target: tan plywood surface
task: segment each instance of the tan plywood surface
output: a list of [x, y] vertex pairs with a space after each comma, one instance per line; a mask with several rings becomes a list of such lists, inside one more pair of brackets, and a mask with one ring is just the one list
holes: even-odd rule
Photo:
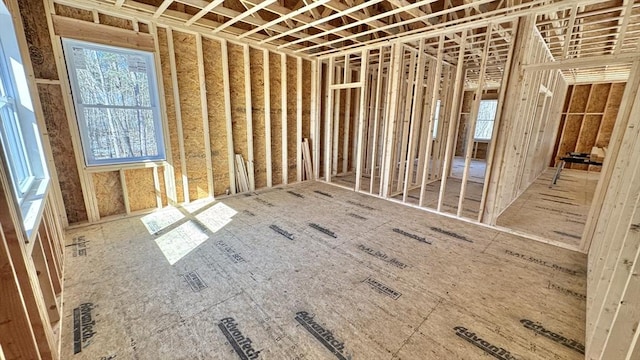
[[117, 170], [112, 172], [96, 173], [92, 174], [95, 190], [96, 188], [96, 196], [98, 207], [100, 217], [115, 215], [125, 214], [126, 212], [124, 201], [124, 195], [122, 191], [122, 186], [120, 178], [120, 174]]
[[226, 194], [230, 186], [228, 160], [226, 124], [224, 103], [223, 83], [221, 52], [221, 46], [220, 42], [203, 38], [203, 43], [204, 63], [209, 119], [210, 140], [212, 155], [212, 164], [214, 184], [214, 195]]
[[177, 202], [184, 202], [181, 165], [181, 157], [179, 149], [179, 144], [178, 129], [177, 125], [175, 104], [173, 96], [173, 86], [171, 76], [171, 72], [167, 39], [167, 34], [166, 30], [158, 28], [159, 55], [161, 60], [161, 71], [163, 79], [166, 108], [167, 109], [166, 116], [168, 120], [168, 129], [163, 129], [168, 133], [170, 140], [170, 150], [173, 158], [173, 162], [172, 166], [174, 171]]
[[296, 96], [297, 72], [297, 66], [295, 58], [287, 56], [287, 68], [286, 72], [287, 76], [287, 139], [288, 177], [288, 181], [291, 183], [296, 181], [296, 169], [297, 157], [296, 153], [297, 143], [297, 100]]
[[18, 0], [18, 2], [25, 32], [25, 36], [29, 47], [29, 51], [34, 71], [35, 78], [48, 79], [58, 79], [56, 63], [50, 59], [54, 58], [52, 46], [46, 20], [46, 14], [43, 1]]
[[256, 188], [262, 188], [267, 186], [266, 165], [266, 151], [264, 101], [265, 101], [264, 90], [264, 82], [263, 51], [250, 48], [250, 66], [251, 88], [252, 117], [253, 133], [254, 173], [255, 171], [255, 184]]
[[137, 169], [125, 170], [125, 180], [127, 184], [128, 197], [130, 205], [131, 211], [135, 211], [151, 209], [155, 208], [157, 206], [155, 189], [154, 186], [153, 172], [152, 168], [145, 168], [141, 169]]
[[173, 31], [174, 45], [176, 56], [176, 68], [178, 79], [183, 136], [190, 201], [208, 197], [207, 172], [207, 165], [205, 155], [205, 143], [203, 125], [203, 116], [201, 108], [200, 92], [197, 63], [196, 44], [196, 39], [194, 35]]
[[233, 126], [233, 136], [234, 150], [236, 154], [241, 154], [246, 162], [248, 154], [247, 147], [246, 117], [244, 75], [244, 59], [243, 50], [241, 46], [229, 43], [228, 47], [229, 65], [229, 74], [231, 97], [231, 111]]
[[102, 24], [108, 25], [120, 28], [129, 30], [133, 30], [133, 25], [131, 21], [131, 20], [126, 19], [118, 17], [108, 15], [104, 14], [100, 13], [102, 14], [99, 14], [99, 22]]
[[71, 135], [68, 122], [66, 118], [63, 98], [60, 86], [56, 85], [39, 85], [38, 89], [43, 111], [48, 134], [61, 191], [68, 219], [70, 223], [80, 222], [87, 220], [87, 216], [80, 180], [75, 162], [75, 157], [71, 139]]
[[62, 16], [72, 18], [80, 20], [93, 22], [93, 15], [91, 11], [83, 9], [80, 9], [60, 4], [54, 4], [55, 14]]
[[[584, 332], [586, 256], [514, 236], [358, 194], [326, 184], [308, 182], [247, 196], [239, 195], [185, 213], [176, 210], [75, 230], [68, 238], [81, 235], [91, 242], [86, 257], [68, 257], [67, 270], [78, 275], [67, 280], [64, 315], [72, 320], [74, 308], [81, 308], [96, 321], [90, 338], [78, 354], [73, 355], [73, 321], [62, 322], [62, 356], [81, 360], [112, 356], [127, 358], [183, 358], [230, 359], [239, 358], [224, 330], [230, 326], [235, 334], [251, 339], [243, 349], [260, 351], [259, 359], [489, 359], [492, 344], [519, 359], [582, 359], [580, 353], [524, 326], [533, 323], [582, 344]], [[304, 326], [331, 331], [332, 340], [327, 347]], [[323, 232], [308, 226], [314, 222]]]
[[311, 61], [303, 61], [302, 65], [302, 104], [303, 108], [302, 115], [303, 119], [302, 126], [302, 130], [303, 138], [310, 138], [311, 114], [311, 89], [312, 77], [315, 77], [317, 75], [311, 73]]
[[270, 80], [271, 110], [271, 129], [272, 167], [273, 185], [282, 184], [282, 100], [281, 77], [281, 57], [277, 54], [269, 53]]
[[595, 146], [602, 147], [608, 146], [615, 124], [623, 94], [625, 86], [625, 83], [616, 83], [611, 85], [611, 91], [607, 105], [603, 116], [602, 123]]

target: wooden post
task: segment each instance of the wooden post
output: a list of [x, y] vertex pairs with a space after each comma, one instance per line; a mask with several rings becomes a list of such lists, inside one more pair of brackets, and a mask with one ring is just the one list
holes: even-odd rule
[[[348, 87], [345, 91], [345, 111], [344, 115], [343, 138], [342, 151], [343, 157], [342, 169], [342, 174], [346, 174], [349, 170], [348, 165], [350, 156], [349, 155], [349, 140], [350, 136], [349, 131], [351, 124], [351, 113], [352, 105], [351, 107], [352, 89]], [[345, 71], [349, 72], [345, 74], [344, 81], [346, 83], [350, 83], [352, 80], [353, 73], [349, 67], [345, 66]]]
[[176, 116], [176, 122], [178, 137], [182, 182], [184, 202], [186, 203], [190, 202], [189, 187], [185, 157], [184, 138], [182, 122], [180, 98], [178, 84], [178, 83], [174, 45], [172, 32], [172, 28], [166, 28], [171, 74], [172, 84], [174, 104]]
[[319, 173], [320, 167], [319, 163], [320, 153], [320, 110], [321, 94], [320, 87], [322, 82], [321, 79], [321, 75], [322, 63], [318, 60], [313, 60], [311, 63], [311, 104], [310, 109], [311, 113], [310, 136], [310, 142], [312, 154], [312, 161], [314, 180], [319, 178]]
[[518, 20], [511, 57], [509, 63], [509, 73], [506, 84], [503, 84], [505, 91], [503, 102], [498, 104], [499, 108], [496, 117], [499, 119], [492, 142], [495, 148], [492, 157], [492, 164], [489, 177], [484, 177], [488, 187], [483, 199], [484, 203], [483, 208], [483, 222], [490, 224], [495, 224], [500, 212], [501, 194], [504, 190], [501, 183], [505, 177], [505, 173], [510, 161], [509, 153], [510, 135], [514, 126], [514, 121], [510, 121], [518, 110], [517, 106], [522, 96], [522, 89], [525, 75], [521, 65], [527, 55], [528, 46], [530, 42], [533, 18], [529, 16]]
[[441, 76], [444, 46], [444, 35], [441, 35], [439, 39], [438, 48], [438, 55], [435, 67], [435, 73], [430, 84], [432, 84], [432, 92], [430, 102], [430, 109], [428, 115], [428, 124], [425, 128], [427, 129], [425, 138], [426, 146], [426, 150], [424, 156], [425, 157], [422, 174], [419, 204], [422, 207], [424, 203], [424, 198], [426, 182], [429, 177], [429, 168], [431, 165], [432, 160], [431, 152], [433, 141], [432, 142], [433, 123], [434, 115], [440, 90]]
[[410, 118], [409, 141], [408, 145], [409, 149], [407, 156], [407, 163], [404, 176], [403, 197], [402, 201], [406, 202], [415, 166], [415, 159], [416, 155], [415, 146], [417, 135], [420, 128], [420, 120], [422, 117], [422, 106], [423, 85], [425, 69], [426, 66], [424, 52], [424, 40], [420, 40], [418, 53], [416, 74], [414, 80], [414, 98], [411, 105]]
[[383, 79], [383, 71], [384, 51], [385, 47], [380, 47], [380, 57], [377, 71], [377, 75], [375, 95], [375, 99], [373, 107], [374, 112], [372, 148], [371, 161], [371, 166], [370, 187], [369, 192], [373, 194], [373, 190], [376, 174], [376, 168], [378, 141], [379, 119], [381, 102]]
[[472, 149], [480, 103], [483, 91], [488, 54], [492, 36], [493, 24], [487, 25], [486, 35], [481, 66], [478, 83], [478, 88], [476, 91], [474, 102], [470, 118], [470, 126], [469, 126], [467, 142], [465, 149], [465, 163], [458, 204], [457, 214], [458, 218], [462, 216], [464, 200], [466, 193], [466, 188], [468, 180], [471, 162], [472, 153]]
[[[354, 115], [352, 120], [353, 126], [354, 131], [349, 131], [349, 137], [350, 149], [351, 153], [349, 158], [352, 166], [347, 168], [349, 169], [353, 170], [357, 161], [357, 127], [356, 116]], [[359, 99], [366, 86], [366, 76], [360, 81], [361, 85], [360, 87], [355, 87], [354, 89], [355, 95], [353, 92], [351, 96], [355, 99]], [[361, 105], [359, 101], [356, 101], [354, 104], [353, 114], [359, 114]], [[359, 68], [354, 71], [354, 77], [361, 78], [360, 72]], [[365, 99], [365, 105], [366, 103], [366, 97]]]
[[236, 191], [235, 160], [234, 147], [233, 142], [232, 121], [231, 110], [230, 89], [228, 53], [227, 43], [226, 40], [221, 40], [222, 65], [223, 81], [223, 89], [225, 109], [227, 140], [227, 149], [230, 185], [230, 193], [235, 195]]
[[361, 59], [360, 78], [360, 82], [363, 84], [360, 91], [360, 101], [358, 117], [358, 123], [357, 127], [354, 127], [357, 135], [357, 141], [356, 168], [356, 175], [355, 190], [360, 191], [360, 187], [363, 165], [362, 167], [363, 157], [363, 144], [364, 122], [366, 108], [365, 105], [367, 95], [364, 90], [365, 86], [365, 79], [368, 75], [367, 71], [368, 63], [368, 50], [363, 50]]
[[325, 154], [324, 158], [325, 172], [325, 181], [330, 182], [331, 178], [332, 164], [331, 166], [332, 150], [332, 129], [333, 121], [332, 117], [333, 107], [333, 90], [330, 88], [334, 81], [334, 76], [335, 72], [334, 65], [334, 58], [330, 57], [327, 69], [328, 79], [326, 89], [326, 99], [325, 103], [326, 107], [325, 116]]
[[[478, 219], [477, 217], [478, 222], [482, 222], [484, 216], [488, 190], [491, 179], [495, 153], [498, 135], [498, 130], [501, 126], [503, 108], [502, 104], [504, 103], [510, 79], [512, 62], [515, 46], [511, 46], [507, 58], [499, 92], [498, 101], [498, 107], [496, 112], [490, 145], [487, 154], [487, 160], [485, 173], [485, 177], [479, 210]], [[518, 19], [511, 24], [513, 29], [518, 29]]]
[[297, 58], [296, 65], [297, 63], [297, 67], [296, 96], [296, 125], [297, 123], [296, 130], [296, 173], [298, 182], [302, 181], [302, 132], [302, 87], [302, 58]]
[[[153, 36], [155, 49], [154, 60], [156, 71], [156, 76], [158, 87], [158, 93], [163, 129], [169, 129], [167, 111], [164, 88], [164, 82], [161, 70], [160, 52], [158, 38], [157, 27], [154, 23], [150, 23], [150, 31]], [[171, 147], [169, 131], [163, 131], [164, 137], [164, 143], [167, 165], [164, 169], [165, 190], [168, 204], [174, 205], [177, 204], [177, 192], [175, 182], [175, 175], [172, 151], [170, 151]], [[121, 170], [120, 173], [121, 183], [123, 187], [123, 195], [126, 194], [124, 174]], [[128, 215], [130, 212], [130, 208], [127, 200], [125, 206]]]
[[[332, 175], [337, 175], [338, 164], [339, 154], [339, 131], [341, 103], [341, 98], [342, 98], [340, 89], [332, 89], [330, 85], [329, 91], [333, 93], [333, 97], [337, 95], [337, 99], [333, 102], [335, 102], [334, 110], [333, 123], [332, 146], [333, 144], [332, 150], [331, 171]], [[343, 73], [337, 65], [335, 70], [337, 76], [336, 81], [341, 84], [344, 80]]]
[[253, 122], [252, 111], [251, 88], [250, 65], [250, 50], [248, 44], [243, 44], [244, 73], [245, 105], [246, 124], [247, 154], [246, 166], [250, 191], [255, 191], [254, 153], [253, 138]]
[[[398, 172], [398, 180], [396, 188], [396, 192], [402, 189], [408, 175], [408, 162], [413, 160], [407, 159], [411, 152], [406, 150], [412, 146], [412, 115], [411, 117], [412, 104], [417, 100], [414, 95], [415, 95], [418, 89], [416, 78], [417, 69], [419, 58], [419, 54], [410, 53], [411, 58], [409, 64], [408, 75], [404, 100], [404, 109], [401, 120], [403, 121], [402, 128], [402, 133], [400, 136], [401, 143]], [[407, 198], [404, 195], [403, 200]]]
[[[196, 44], [198, 63], [198, 69], [201, 103], [201, 107], [203, 126], [203, 131], [205, 151], [205, 157], [207, 173], [208, 195], [213, 198], [214, 195], [214, 190], [213, 175], [212, 162], [211, 145], [209, 127], [208, 104], [207, 102], [206, 87], [204, 64], [204, 57], [202, 43], [202, 36], [199, 34], [196, 35]], [[157, 176], [157, 168], [155, 168], [154, 176]]]
[[464, 56], [466, 49], [467, 30], [463, 30], [461, 38], [460, 47], [456, 68], [456, 72], [454, 84], [453, 103], [452, 110], [450, 114], [445, 153], [438, 199], [437, 209], [438, 213], [442, 211], [442, 206], [445, 194], [449, 171], [454, 155], [454, 144], [459, 115], [459, 109], [462, 102], [464, 71]]
[[263, 52], [264, 88], [264, 105], [265, 127], [266, 175], [267, 187], [270, 188], [273, 186], [272, 163], [271, 144], [271, 115], [270, 92], [270, 77], [269, 54], [268, 50], [264, 49]]
[[399, 91], [401, 72], [403, 70], [402, 63], [402, 56], [404, 51], [402, 46], [394, 43], [392, 52], [394, 60], [391, 65], [390, 94], [385, 123], [385, 144], [383, 152], [384, 159], [383, 166], [383, 173], [381, 181], [381, 196], [385, 198], [389, 197], [389, 193], [391, 184], [392, 162], [392, 158], [395, 134], [395, 123], [397, 115], [397, 106]]
[[[446, 71], [442, 87], [444, 94], [444, 99], [441, 100], [439, 109], [438, 122], [438, 129], [434, 140], [434, 162], [432, 166], [433, 180], [441, 179], [444, 152], [446, 148], [446, 141], [442, 141], [447, 133], [443, 130], [448, 128], [448, 124], [452, 103], [452, 94], [455, 84], [452, 84], [454, 71], [453, 67], [447, 64], [445, 67]], [[433, 139], [433, 133], [428, 135]]]
[[281, 119], [282, 123], [281, 129], [282, 133], [282, 184], [288, 184], [288, 151], [287, 122], [287, 95], [288, 91], [287, 86], [287, 75], [286, 71], [287, 61], [287, 55], [283, 53], [281, 56], [281, 101], [282, 115]]

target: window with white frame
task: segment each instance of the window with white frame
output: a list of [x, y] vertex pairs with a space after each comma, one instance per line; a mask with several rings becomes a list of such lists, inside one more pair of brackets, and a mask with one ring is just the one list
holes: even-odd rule
[[38, 232], [34, 232], [44, 209], [44, 200], [49, 184], [49, 177], [40, 135], [40, 131], [33, 104], [21, 53], [12, 19], [6, 6], [0, 0], [0, 23], [4, 26], [0, 32], [0, 156], [4, 155], [3, 167], [12, 188], [6, 190], [13, 193], [15, 200], [16, 210], [21, 217], [24, 232], [30, 240]]
[[434, 117], [434, 123], [432, 136], [435, 140], [437, 136], [438, 126], [439, 117], [441, 104], [441, 100], [437, 100]]
[[102, 45], [68, 39], [63, 39], [64, 52], [70, 79], [84, 157], [87, 166], [93, 166], [165, 160], [165, 152], [153, 54], [148, 52]]
[[474, 139], [477, 140], [485, 140], [483, 141], [491, 140], [493, 131], [493, 127], [497, 110], [498, 100], [481, 100], [477, 119]]
[[34, 178], [28, 158], [25, 141], [19, 121], [15, 92], [11, 74], [6, 61], [7, 57], [4, 48], [0, 41], [0, 129], [3, 147], [6, 154], [10, 176], [14, 185], [14, 190], [19, 199], [23, 198], [27, 192]]

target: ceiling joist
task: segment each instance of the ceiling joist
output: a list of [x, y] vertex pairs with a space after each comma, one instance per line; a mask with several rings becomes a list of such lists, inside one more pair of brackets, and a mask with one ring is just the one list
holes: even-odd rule
[[[334, 54], [348, 54], [359, 49], [372, 49], [392, 41], [402, 42], [415, 47], [424, 39], [436, 39], [444, 35], [443, 58], [450, 63], [456, 63], [458, 52], [464, 51], [462, 58], [470, 69], [481, 64], [485, 33], [490, 33], [486, 74], [501, 74], [515, 36], [512, 21], [524, 16], [535, 16], [535, 26], [554, 60], [563, 63], [567, 60], [588, 59], [611, 55], [613, 60], [637, 55], [640, 38], [640, 0], [427, 0], [75, 0], [73, 6], [85, 4], [94, 10], [111, 9], [115, 12], [143, 13], [159, 23], [181, 24], [172, 27], [189, 29], [204, 35], [218, 35], [239, 41], [246, 41], [293, 54], [321, 58]], [[461, 36], [464, 32], [467, 38], [464, 49], [460, 48]], [[616, 65], [616, 77], [620, 77], [625, 67]], [[599, 67], [592, 67], [582, 75], [587, 76]], [[72, 0], [54, 0], [54, 2], [68, 3]], [[435, 45], [426, 40], [426, 48]], [[570, 76], [579, 76], [573, 71]]]

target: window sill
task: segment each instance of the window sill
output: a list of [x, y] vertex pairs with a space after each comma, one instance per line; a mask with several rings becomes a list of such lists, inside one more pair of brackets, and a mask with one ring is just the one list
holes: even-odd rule
[[150, 161], [145, 161], [130, 163], [126, 163], [106, 165], [86, 166], [84, 168], [85, 171], [89, 173], [99, 173], [104, 172], [124, 170], [131, 169], [152, 168], [165, 166], [168, 164], [166, 160], [152, 160]]
[[46, 178], [44, 179], [38, 179], [34, 180], [30, 191], [23, 200], [20, 206], [23, 228], [26, 234], [28, 243], [27, 248], [30, 254], [37, 233], [37, 229], [41, 221], [44, 210], [47, 193], [48, 193], [50, 180]]

